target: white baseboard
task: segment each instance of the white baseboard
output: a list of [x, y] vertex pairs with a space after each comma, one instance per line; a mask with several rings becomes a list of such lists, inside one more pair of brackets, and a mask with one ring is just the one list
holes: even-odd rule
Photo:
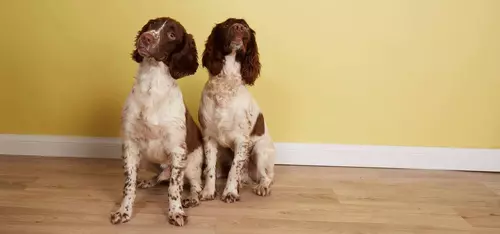
[[[277, 153], [276, 164], [287, 165], [332, 166], [361, 167], [389, 168], [426, 169], [480, 171], [500, 172], [500, 149], [478, 149], [456, 148], [424, 147], [384, 146], [357, 145], [321, 144], [286, 143], [276, 143]], [[0, 134], [0, 154], [11, 155], [22, 155], [68, 157], [99, 158], [120, 158], [121, 148], [121, 142], [119, 138], [76, 137], [68, 136], [23, 135]]]

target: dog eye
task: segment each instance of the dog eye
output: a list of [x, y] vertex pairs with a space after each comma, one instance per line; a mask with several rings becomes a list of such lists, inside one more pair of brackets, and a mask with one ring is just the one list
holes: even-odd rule
[[172, 32], [168, 32], [167, 35], [169, 39], [174, 40], [176, 39], [174, 38], [176, 38], [174, 33]]

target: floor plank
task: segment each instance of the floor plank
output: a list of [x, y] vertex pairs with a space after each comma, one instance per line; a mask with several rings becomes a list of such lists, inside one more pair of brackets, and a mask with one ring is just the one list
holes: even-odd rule
[[128, 223], [116, 226], [109, 223], [109, 213], [119, 205], [123, 183], [122, 166], [120, 160], [8, 156], [0, 156], [0, 233], [16, 234], [103, 233], [193, 233], [233, 234], [268, 233], [305, 234], [312, 233], [373, 234], [487, 234], [500, 233], [500, 173], [459, 172], [455, 171], [319, 167], [276, 166], [276, 179], [272, 195], [266, 198], [255, 196], [249, 187], [241, 189], [241, 201], [234, 204], [225, 204], [219, 200], [204, 202], [198, 207], [185, 210], [189, 216], [188, 226], [180, 228], [169, 225], [165, 215], [167, 208], [167, 186], [163, 185], [145, 190], [139, 190], [132, 220]]
[[480, 208], [477, 207], [473, 208], [456, 208], [460, 216], [474, 227], [487, 228], [500, 228], [500, 207], [496, 207]]

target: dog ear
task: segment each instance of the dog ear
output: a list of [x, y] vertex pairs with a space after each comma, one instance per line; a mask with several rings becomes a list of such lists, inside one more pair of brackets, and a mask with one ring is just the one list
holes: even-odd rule
[[139, 54], [136, 47], [137, 43], [138, 40], [141, 35], [149, 29], [150, 25], [154, 23], [156, 19], [150, 19], [141, 29], [137, 34], [134, 42], [134, 46], [135, 48], [131, 54], [132, 59], [136, 62], [139, 63], [140, 63], [143, 61], [143, 57]]
[[243, 81], [248, 85], [252, 86], [260, 74], [261, 66], [259, 58], [258, 46], [256, 40], [255, 31], [252, 29], [250, 29], [250, 38], [247, 44], [247, 47], [244, 54], [241, 65], [241, 73]]
[[198, 56], [195, 42], [191, 34], [186, 33], [184, 37], [183, 43], [179, 44], [182, 48], [177, 52], [172, 54], [169, 59], [168, 66], [169, 67], [171, 76], [175, 79], [178, 79], [190, 75], [194, 74], [196, 72], [199, 65], [198, 62]]
[[209, 73], [214, 76], [219, 74], [222, 71], [224, 58], [222, 48], [218, 48], [225, 42], [219, 42], [220, 38], [219, 32], [220, 24], [216, 24], [212, 30], [211, 33], [205, 43], [205, 48], [202, 57], [202, 66], [208, 69]]

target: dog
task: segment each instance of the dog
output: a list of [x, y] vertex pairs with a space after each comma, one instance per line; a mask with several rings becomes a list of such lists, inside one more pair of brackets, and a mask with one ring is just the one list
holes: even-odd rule
[[230, 162], [230, 167], [225, 187], [220, 199], [228, 204], [239, 200], [239, 189], [245, 177], [245, 170], [248, 165], [248, 176], [258, 184], [253, 188], [254, 193], [261, 196], [270, 195], [274, 177], [275, 147], [265, 122], [263, 113], [247, 88], [253, 85], [260, 73], [261, 66], [255, 32], [244, 19], [229, 18], [215, 25], [206, 41], [201, 64], [209, 71], [209, 78], [203, 88], [198, 115], [199, 122], [202, 130], [206, 167], [204, 171], [205, 182], [200, 200], [214, 200], [215, 193], [216, 170], [221, 171], [217, 166], [218, 148], [222, 147], [231, 149], [235, 156]]
[[110, 216], [111, 223], [116, 224], [128, 222], [131, 218], [136, 192], [139, 163], [143, 160], [166, 167], [155, 179], [141, 181], [138, 186], [144, 188], [154, 186], [158, 181], [169, 179], [168, 197], [169, 203], [168, 218], [170, 225], [183, 226], [188, 222], [181, 200], [181, 195], [185, 178], [191, 185], [191, 193], [186, 202], [196, 206], [199, 202], [199, 195], [202, 190], [201, 185], [201, 176], [203, 160], [203, 147], [201, 131], [195, 123], [184, 103], [183, 96], [176, 80], [195, 73], [199, 67], [196, 45], [192, 35], [177, 21], [169, 17], [159, 17], [148, 21], [138, 33], [135, 39], [135, 48], [132, 53], [132, 58], [139, 66], [132, 89], [128, 96], [122, 111], [123, 158], [124, 166], [125, 184], [123, 190], [123, 197], [120, 208]]

